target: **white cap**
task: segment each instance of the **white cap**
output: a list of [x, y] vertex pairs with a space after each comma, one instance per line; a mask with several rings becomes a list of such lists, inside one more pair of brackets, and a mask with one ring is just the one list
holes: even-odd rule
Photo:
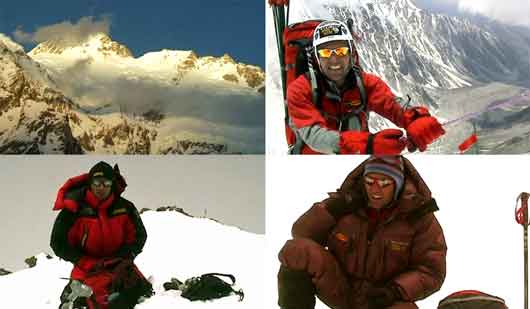
[[[321, 23], [315, 28], [313, 36], [313, 49], [317, 63], [321, 70], [321, 65], [320, 60], [317, 53], [317, 47], [322, 44], [333, 41], [347, 41], [351, 53], [353, 54], [354, 49], [353, 42], [353, 37], [346, 24], [341, 21], [335, 20], [330, 21], [325, 21]], [[355, 63], [355, 60], [351, 59], [352, 67]]]
[[324, 21], [318, 25], [314, 31], [313, 40], [313, 47], [316, 49], [318, 45], [320, 45], [332, 41], [346, 41], [350, 42], [354, 40], [347, 26], [343, 22], [339, 21]]

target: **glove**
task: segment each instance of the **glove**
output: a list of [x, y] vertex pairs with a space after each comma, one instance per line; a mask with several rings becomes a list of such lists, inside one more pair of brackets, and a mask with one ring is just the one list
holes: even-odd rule
[[126, 289], [134, 287], [138, 283], [139, 278], [135, 272], [134, 266], [132, 261], [128, 259], [121, 259], [120, 263], [117, 263], [112, 271], [113, 275], [112, 276], [111, 290], [115, 291], [124, 288]]
[[430, 115], [427, 109], [423, 107], [417, 107], [405, 111], [403, 124], [407, 132], [407, 135], [414, 145], [418, 147], [421, 152], [425, 151], [428, 145], [445, 133], [445, 132], [438, 120]]
[[369, 132], [349, 131], [343, 132], [341, 133], [340, 148], [340, 154], [365, 154], [388, 155], [395, 155], [400, 154], [404, 149], [407, 143], [402, 139], [403, 131], [396, 129], [385, 129], [375, 134], [370, 134]]
[[393, 284], [385, 287], [376, 287], [372, 288], [367, 292], [368, 308], [371, 309], [383, 309], [389, 307], [397, 301], [401, 299], [401, 296], [397, 287]]

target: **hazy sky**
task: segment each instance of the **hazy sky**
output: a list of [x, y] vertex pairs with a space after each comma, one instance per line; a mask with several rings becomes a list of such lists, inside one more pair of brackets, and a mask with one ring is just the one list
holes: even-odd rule
[[[530, 27], [530, 1], [526, 0], [503, 0], [505, 1], [492, 0], [412, 0], [419, 8], [428, 9], [437, 13], [444, 13], [449, 15], [468, 14], [479, 14], [507, 24], [517, 25]], [[324, 18], [327, 16], [316, 16], [321, 10], [323, 3], [338, 3], [350, 6], [354, 6], [360, 3], [374, 0], [302, 0], [291, 1], [292, 8], [296, 15], [300, 11], [312, 12], [311, 16]]]
[[[79, 0], [73, 1], [65, 0], [43, 1], [19, 0], [15, 1], [1, 1], [0, 6], [0, 32], [13, 37], [15, 30], [19, 29], [20, 38], [43, 40], [52, 32], [59, 33], [63, 39], [66, 32], [72, 33], [85, 34], [89, 31], [103, 30], [108, 29], [113, 39], [129, 47], [137, 58], [146, 52], [164, 49], [194, 50], [201, 56], [221, 56], [226, 52], [238, 61], [264, 67], [265, 59], [264, 27], [265, 23], [265, 3], [259, 1], [237, 0], [225, 0], [221, 1], [209, 0], [180, 1], [168, 0], [137, 1], [115, 0], [110, 1], [98, 0]], [[26, 52], [36, 44], [25, 44]], [[93, 16], [92, 21], [87, 18]]]
[[0, 206], [0, 216], [2, 220], [0, 227], [0, 243], [2, 247], [0, 258], [0, 267], [15, 270], [25, 268], [24, 259], [40, 252], [50, 252], [49, 239], [52, 226], [58, 212], [52, 210], [58, 188], [69, 178], [87, 172], [91, 167], [102, 159], [112, 165], [117, 163], [128, 184], [123, 196], [133, 202], [139, 210], [144, 207], [153, 208], [169, 205], [175, 205], [196, 216], [202, 216], [206, 208], [207, 216], [218, 220], [225, 224], [237, 226], [251, 232], [263, 234], [265, 230], [265, 195], [264, 156], [75, 156], [0, 156], [0, 165], [2, 169], [0, 176], [0, 195], [2, 199]]

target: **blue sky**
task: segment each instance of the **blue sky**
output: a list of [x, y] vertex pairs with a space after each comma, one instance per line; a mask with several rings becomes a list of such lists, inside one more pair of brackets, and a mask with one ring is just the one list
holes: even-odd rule
[[[264, 68], [265, 58], [265, 2], [252, 0], [201, 0], [185, 1], [163, 0], [142, 1], [108, 0], [65, 0], [43, 1], [18, 0], [16, 1], [3, 1], [0, 5], [0, 32], [13, 37], [13, 33], [19, 26], [25, 33], [32, 33], [41, 27], [68, 21], [76, 24], [81, 17], [92, 16], [99, 20], [105, 15], [109, 15], [110, 25], [110, 34], [113, 39], [129, 47], [136, 58], [146, 52], [164, 49], [186, 50], [193, 49], [201, 56], [211, 55], [218, 56], [228, 53], [238, 61], [259, 66]], [[23, 44], [27, 52], [36, 44]]]

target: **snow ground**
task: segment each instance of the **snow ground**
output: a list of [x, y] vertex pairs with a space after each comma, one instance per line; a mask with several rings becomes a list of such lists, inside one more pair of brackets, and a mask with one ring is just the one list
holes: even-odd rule
[[[170, 308], [261, 308], [263, 305], [265, 241], [264, 235], [250, 233], [231, 226], [226, 226], [207, 218], [192, 218], [177, 212], [162, 212], [148, 211], [141, 214], [148, 233], [148, 239], [143, 251], [134, 261], [147, 278], [151, 276], [156, 295], [135, 307], [141, 309]], [[37, 266], [5, 276], [0, 276], [1, 308], [57, 308], [59, 304], [59, 296], [67, 281], [59, 278], [68, 277], [72, 267], [70, 263], [55, 258], [47, 259], [44, 254], [39, 254]], [[213, 301], [201, 302], [192, 302], [179, 296], [181, 292], [173, 291], [164, 291], [162, 284], [174, 277], [180, 280], [210, 272], [229, 273], [235, 276], [237, 289], [242, 288], [245, 294], [244, 300], [240, 303], [236, 295]]]

